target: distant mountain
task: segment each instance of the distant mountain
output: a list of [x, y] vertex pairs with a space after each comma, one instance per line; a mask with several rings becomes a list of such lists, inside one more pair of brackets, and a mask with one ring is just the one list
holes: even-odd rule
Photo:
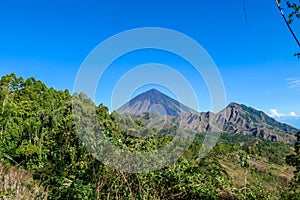
[[264, 134], [264, 129], [272, 130], [274, 132], [279, 132], [288, 133], [294, 135], [299, 130], [287, 124], [285, 124], [277, 121], [269, 116], [263, 112], [255, 109], [251, 107], [246, 106], [242, 104], [230, 103], [226, 108], [217, 114], [221, 118], [223, 117], [227, 123], [223, 123], [224, 126], [222, 128], [223, 130], [228, 131], [232, 129], [237, 129], [245, 131], [250, 131], [254, 133], [257, 131], [257, 134]]
[[[162, 93], [155, 89], [152, 89], [141, 94], [134, 98], [117, 110], [118, 113], [134, 116], [133, 119], [139, 119], [148, 126], [152, 126], [155, 120], [155, 126], [158, 127], [160, 122], [165, 126], [170, 127], [171, 124], [183, 127], [196, 132], [223, 132], [237, 134], [251, 135], [255, 137], [266, 139], [273, 141], [293, 142], [295, 139], [294, 135], [299, 130], [287, 124], [280, 123], [263, 112], [241, 104], [231, 103], [228, 106], [218, 113], [204, 112], [199, 113]], [[145, 117], [144, 113], [152, 113], [151, 120]], [[161, 116], [169, 116], [163, 119]], [[168, 123], [165, 122], [166, 119]]]
[[116, 111], [121, 114], [127, 113], [136, 114], [141, 114], [145, 112], [148, 112], [156, 114], [171, 116], [178, 116], [188, 112], [195, 113], [196, 111], [182, 104], [166, 95], [155, 89], [152, 89], [140, 94], [128, 102], [123, 105], [123, 106]]
[[228, 133], [237, 134], [251, 135], [255, 137], [266, 139], [273, 141], [293, 142], [295, 139], [294, 135], [299, 130], [295, 128], [286, 124], [281, 123], [270, 117], [263, 112], [247, 106], [240, 104], [234, 103], [230, 103], [228, 106], [218, 113], [216, 114], [209, 112], [197, 114], [193, 114], [191, 113], [183, 115], [181, 118], [178, 118], [177, 124], [181, 123], [180, 124], [185, 127], [198, 132], [224, 132]]

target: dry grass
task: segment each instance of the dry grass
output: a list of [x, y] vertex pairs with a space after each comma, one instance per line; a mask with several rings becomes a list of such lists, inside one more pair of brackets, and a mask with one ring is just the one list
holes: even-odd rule
[[[278, 165], [267, 161], [263, 158], [257, 157], [259, 158], [251, 158], [250, 163], [250, 169], [248, 170], [247, 179], [247, 183], [255, 187], [259, 182], [269, 191], [273, 193], [277, 193], [284, 187], [286, 187], [293, 176], [293, 172], [294, 168], [286, 165]], [[220, 160], [221, 164], [226, 170], [229, 176], [233, 178], [233, 183], [237, 188], [241, 188], [245, 186], [245, 169], [240, 166], [239, 158], [236, 154], [235, 159], [231, 160], [224, 158]]]
[[46, 193], [43, 188], [39, 186], [37, 182], [33, 180], [33, 178], [31, 174], [25, 170], [14, 167], [7, 164], [1, 164], [0, 162], [0, 199], [9, 200], [21, 200], [42, 199], [46, 199]]

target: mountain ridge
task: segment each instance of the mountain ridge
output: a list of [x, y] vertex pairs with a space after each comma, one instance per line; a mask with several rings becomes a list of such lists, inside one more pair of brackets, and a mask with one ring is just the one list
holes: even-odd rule
[[[164, 115], [169, 116], [169, 122], [186, 128], [196, 132], [223, 132], [235, 134], [243, 134], [261, 138], [273, 141], [294, 142], [295, 140], [293, 135], [299, 131], [299, 130], [287, 124], [279, 122], [274, 119], [265, 113], [249, 106], [232, 102], [218, 113], [208, 112], [197, 112], [190, 108], [155, 89], [151, 89], [139, 95], [132, 99], [117, 110], [118, 113], [123, 114], [140, 115], [144, 113], [152, 113], [157, 115]], [[148, 124], [147, 120], [140, 117], [143, 123]]]

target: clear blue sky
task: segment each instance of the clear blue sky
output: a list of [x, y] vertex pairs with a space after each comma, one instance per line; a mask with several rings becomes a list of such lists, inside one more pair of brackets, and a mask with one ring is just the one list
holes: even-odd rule
[[[143, 27], [162, 27], [176, 30], [190, 36], [205, 48], [217, 65], [224, 81], [227, 97], [227, 103], [232, 102], [242, 103], [254, 107], [274, 116], [278, 120], [290, 123], [300, 128], [300, 60], [292, 55], [299, 52], [299, 48], [293, 39], [276, 7], [275, 0], [246, 0], [246, 18], [244, 11], [244, 0], [224, 1], [200, 0], [185, 1], [157, 0], [145, 1], [137, 0], [85, 1], [69, 0], [21, 1], [0, 1], [0, 75], [14, 73], [19, 76], [28, 77], [34, 77], [43, 81], [50, 87], [61, 89], [67, 88], [72, 91], [75, 78], [81, 64], [90, 51], [102, 41], [115, 34], [129, 29]], [[158, 56], [159, 52], [149, 51], [140, 55], [136, 54], [116, 61], [112, 67], [122, 67], [127, 70], [116, 70], [121, 73], [112, 78], [108, 75], [104, 80], [105, 88], [97, 93], [96, 103], [102, 102], [110, 107], [111, 93], [118, 77], [131, 67], [148, 62], [161, 62], [172, 65], [188, 77], [199, 90], [197, 96], [201, 99], [200, 106], [202, 112], [210, 109], [210, 100], [202, 80], [197, 80], [192, 75], [192, 71], [190, 66], [170, 55], [162, 55]], [[292, 25], [296, 33], [300, 38], [300, 20]]]

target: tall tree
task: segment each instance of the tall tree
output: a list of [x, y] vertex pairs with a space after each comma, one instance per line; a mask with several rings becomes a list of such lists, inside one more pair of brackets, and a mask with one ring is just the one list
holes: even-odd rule
[[289, 154], [286, 158], [287, 165], [288, 164], [294, 167], [295, 167], [294, 176], [291, 182], [290, 183], [290, 187], [288, 193], [283, 194], [286, 198], [291, 199], [300, 199], [300, 131], [296, 134], [297, 140], [294, 146], [294, 153], [290, 155]]

